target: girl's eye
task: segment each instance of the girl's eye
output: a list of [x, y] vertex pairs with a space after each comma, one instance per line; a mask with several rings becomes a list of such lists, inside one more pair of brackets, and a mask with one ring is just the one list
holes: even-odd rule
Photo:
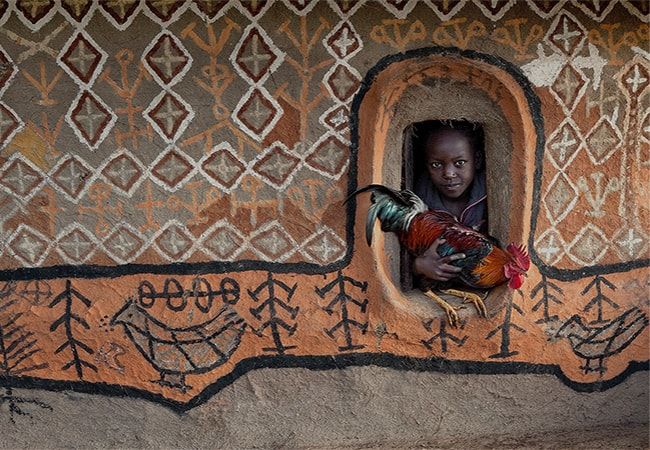
[[441, 167], [442, 165], [441, 163], [437, 162], [432, 162], [430, 165], [431, 167], [436, 169]]
[[461, 167], [467, 162], [464, 160], [458, 160], [460, 161], [456, 161], [455, 164], [457, 167]]

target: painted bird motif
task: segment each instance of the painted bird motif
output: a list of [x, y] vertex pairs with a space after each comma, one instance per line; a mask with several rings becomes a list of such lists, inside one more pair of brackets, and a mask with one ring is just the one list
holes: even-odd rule
[[431, 210], [416, 194], [409, 190], [396, 191], [383, 185], [371, 184], [354, 192], [349, 198], [364, 192], [372, 192], [371, 205], [368, 211], [366, 223], [366, 238], [369, 246], [371, 244], [374, 225], [376, 220], [380, 221], [382, 231], [396, 233], [402, 246], [413, 256], [421, 256], [439, 237], [445, 240], [436, 250], [441, 257], [461, 252], [467, 257], [451, 262], [463, 270], [453, 279], [446, 283], [429, 280], [421, 287], [425, 294], [439, 305], [445, 312], [451, 326], [459, 326], [458, 308], [451, 305], [434, 292], [434, 290], [462, 298], [465, 303], [473, 303], [480, 315], [487, 317], [487, 311], [482, 298], [476, 293], [452, 288], [459, 284], [470, 289], [489, 289], [507, 283], [511, 289], [521, 288], [526, 273], [530, 266], [530, 260], [523, 245], [510, 244], [504, 249], [499, 248], [493, 239], [460, 223], [453, 215], [445, 211]]
[[127, 335], [147, 361], [160, 373], [160, 380], [155, 380], [159, 384], [186, 392], [190, 388], [185, 381], [186, 375], [205, 373], [225, 363], [238, 347], [246, 325], [243, 319], [230, 306], [224, 305], [215, 316], [201, 323], [187, 327], [179, 328], [171, 327], [152, 316], [134, 300], [130, 299], [111, 319], [111, 326], [122, 324]]
[[[606, 370], [604, 363], [604, 359], [620, 352], [628, 346], [649, 324], [648, 316], [637, 307], [633, 307], [615, 318], [601, 325], [595, 326], [587, 326], [579, 315], [574, 315], [564, 322], [552, 335], [552, 339], [564, 338], [568, 339], [575, 354], [585, 360], [585, 364], [580, 367], [585, 373], [596, 372], [603, 374]], [[597, 360], [599, 364], [595, 368], [590, 365], [593, 360]]]

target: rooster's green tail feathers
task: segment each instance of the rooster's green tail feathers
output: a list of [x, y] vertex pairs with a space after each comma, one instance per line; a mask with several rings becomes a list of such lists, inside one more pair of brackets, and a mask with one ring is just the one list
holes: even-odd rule
[[418, 214], [427, 210], [428, 208], [418, 196], [409, 190], [397, 191], [391, 189], [385, 186], [377, 184], [372, 184], [359, 189], [350, 195], [346, 201], [352, 197], [364, 192], [371, 191], [372, 193], [371, 200], [372, 204], [368, 211], [366, 223], [366, 239], [369, 246], [371, 244], [374, 225], [375, 221], [379, 219], [382, 231], [395, 232], [406, 232], [413, 218]]

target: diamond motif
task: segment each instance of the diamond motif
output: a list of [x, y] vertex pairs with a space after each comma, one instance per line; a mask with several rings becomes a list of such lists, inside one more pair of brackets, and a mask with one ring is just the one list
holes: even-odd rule
[[26, 225], [21, 224], [8, 240], [9, 242], [8, 247], [15, 256], [25, 265], [31, 267], [40, 265], [46, 257], [48, 252], [49, 243], [46, 237], [39, 232]]
[[608, 244], [608, 240], [602, 231], [592, 224], [588, 224], [578, 232], [576, 238], [568, 245], [567, 254], [574, 262], [587, 266], [595, 264], [603, 257], [607, 250]]
[[72, 19], [78, 22], [81, 22], [91, 9], [93, 5], [93, 0], [62, 0], [61, 3], [62, 7], [68, 14]]
[[565, 12], [556, 18], [547, 35], [548, 41], [566, 55], [571, 56], [579, 49], [586, 38], [586, 32], [583, 26], [572, 16]]
[[572, 121], [566, 120], [550, 137], [547, 143], [547, 149], [546, 153], [558, 169], [562, 169], [568, 165], [575, 157], [582, 143], [582, 137]]
[[323, 123], [334, 131], [341, 132], [349, 128], [349, 112], [348, 108], [343, 105], [338, 105], [326, 112], [324, 116], [322, 116], [322, 123]]
[[18, 0], [15, 7], [21, 12], [23, 17], [28, 20], [30, 24], [35, 25], [51, 12], [56, 3], [52, 0]]
[[201, 13], [205, 14], [210, 21], [214, 20], [222, 11], [229, 2], [229, 0], [192, 0]]
[[203, 243], [207, 250], [218, 260], [231, 260], [237, 257], [245, 247], [244, 239], [236, 228], [225, 221], [215, 225], [204, 240]]
[[334, 231], [327, 227], [324, 227], [306, 240], [302, 247], [301, 253], [311, 260], [321, 264], [328, 264], [341, 259], [344, 255], [346, 247], [345, 243]]
[[592, 129], [586, 139], [588, 145], [587, 150], [588, 154], [593, 162], [598, 165], [609, 159], [621, 142], [621, 136], [618, 130], [606, 117], [602, 117]]
[[642, 258], [647, 255], [645, 252], [647, 244], [647, 238], [642, 229], [632, 226], [632, 227], [623, 227], [612, 240], [618, 253], [619, 253], [623, 260], [630, 260]]
[[89, 91], [83, 91], [69, 111], [67, 118], [69, 123], [81, 141], [85, 143], [93, 150], [103, 141], [116, 121], [116, 116], [96, 97]]
[[183, 6], [185, 2], [181, 1], [173, 0], [146, 0], [145, 3], [150, 11], [163, 22], [166, 22], [172, 19], [175, 13]]
[[63, 66], [70, 75], [80, 80], [85, 84], [90, 84], [97, 74], [101, 71], [101, 67], [104, 63], [107, 57], [102, 51], [98, 50], [96, 43], [93, 42], [91, 38], [83, 33], [79, 33], [67, 42], [59, 58]]
[[0, 46], [0, 66], [3, 70], [0, 70], [0, 97], [4, 91], [8, 86], [10, 81], [18, 70], [4, 50]]
[[563, 256], [566, 245], [558, 231], [554, 229], [549, 229], [542, 233], [535, 243], [535, 249], [537, 253], [547, 265], [552, 265], [557, 263]]
[[570, 181], [565, 174], [560, 172], [556, 175], [551, 183], [543, 200], [545, 206], [550, 220], [554, 223], [561, 221], [572, 209], [576, 204], [578, 197], [578, 192], [576, 188]]
[[63, 160], [53, 172], [50, 178], [54, 181], [55, 186], [59, 188], [73, 201], [78, 200], [81, 193], [88, 184], [89, 178], [92, 173], [92, 169], [88, 168], [84, 161], [76, 156], [72, 156]]
[[233, 187], [239, 180], [245, 171], [246, 168], [232, 152], [229, 148], [217, 148], [210, 154], [205, 157], [200, 165], [202, 171], [210, 182], [215, 181], [218, 187], [229, 189]]
[[348, 101], [357, 90], [360, 83], [360, 77], [354, 73], [345, 65], [339, 64], [332, 69], [326, 77], [325, 82], [332, 94], [342, 102]]
[[191, 65], [191, 59], [187, 51], [180, 42], [171, 34], [165, 31], [160, 34], [145, 51], [145, 55], [144, 60], [148, 69], [153, 76], [158, 78], [159, 82], [165, 85], [173, 84], [181, 80]]
[[642, 65], [637, 63], [628, 69], [623, 76], [622, 79], [624, 86], [632, 98], [638, 98], [643, 92], [650, 82], [650, 75], [647, 69]]
[[273, 221], [256, 231], [251, 237], [250, 242], [254, 249], [264, 260], [273, 261], [283, 261], [295, 252], [296, 245], [291, 237], [277, 221]]
[[279, 145], [275, 145], [262, 154], [258, 161], [254, 164], [253, 169], [257, 174], [261, 175], [262, 179], [268, 182], [275, 187], [280, 188], [288, 183], [296, 167], [300, 161], [300, 159], [290, 154]]
[[255, 83], [260, 82], [264, 76], [274, 71], [280, 63], [280, 55], [275, 52], [272, 47], [272, 43], [263, 31], [255, 27], [250, 27], [248, 32], [241, 41], [238, 49], [235, 49], [234, 63], [243, 77], [250, 79]]
[[93, 254], [97, 247], [90, 234], [83, 228], [75, 223], [71, 228], [62, 234], [57, 241], [57, 251], [68, 263], [75, 264], [79, 264], [88, 260]]
[[39, 170], [30, 163], [23, 161], [20, 157], [16, 157], [6, 166], [0, 175], [0, 184], [8, 189], [8, 191], [23, 201], [26, 201], [34, 195], [44, 179]]
[[139, 232], [127, 224], [119, 224], [116, 228], [108, 237], [104, 242], [103, 245], [110, 257], [114, 259], [117, 263], [122, 264], [132, 262], [143, 250], [144, 239]]
[[156, 246], [160, 250], [161, 254], [172, 261], [176, 261], [184, 259], [183, 256], [191, 249], [194, 238], [188, 230], [183, 225], [173, 222], [167, 223], [167, 225], [155, 240]]
[[190, 122], [194, 115], [188, 104], [171, 92], [164, 91], [155, 99], [147, 110], [143, 113], [145, 118], [148, 120], [167, 142], [173, 142], [180, 136]]
[[22, 123], [12, 110], [0, 102], [0, 148], [3, 148], [12, 138], [15, 133], [22, 127]]
[[333, 55], [343, 59], [349, 58], [358, 52], [361, 48], [361, 41], [356, 31], [349, 22], [344, 22], [330, 34], [326, 41], [326, 47]]
[[334, 136], [330, 136], [315, 144], [314, 149], [307, 157], [305, 161], [310, 167], [327, 176], [337, 179], [341, 176], [343, 169], [347, 164], [349, 159], [349, 152], [347, 146]]
[[193, 166], [188, 162], [187, 158], [177, 151], [172, 148], [157, 159], [154, 163], [151, 173], [154, 177], [154, 181], [159, 180], [163, 182], [163, 187], [174, 190], [181, 186], [184, 181], [192, 171]]
[[101, 171], [101, 173], [109, 183], [113, 185], [125, 193], [130, 196], [144, 178], [143, 175], [144, 170], [139, 161], [129, 154], [121, 150], [117, 155], [110, 160]]
[[140, 4], [140, 0], [100, 0], [100, 5], [102, 9], [111, 20], [116, 25], [118, 29], [124, 29], [129, 26], [137, 14]]
[[567, 64], [562, 69], [551, 87], [551, 90], [560, 101], [563, 106], [569, 111], [573, 110], [582, 96], [587, 85], [587, 81], [582, 73], [578, 71], [569, 64]]
[[246, 131], [254, 138], [261, 141], [272, 128], [279, 119], [282, 113], [280, 105], [263, 90], [259, 88], [253, 88], [249, 95], [243, 98], [239, 105], [235, 109], [233, 118], [240, 123], [244, 125]]

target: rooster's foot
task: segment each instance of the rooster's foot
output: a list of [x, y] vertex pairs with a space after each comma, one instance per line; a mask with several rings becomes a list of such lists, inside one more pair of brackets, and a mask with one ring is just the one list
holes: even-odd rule
[[431, 291], [427, 291], [423, 293], [433, 300], [445, 311], [449, 325], [453, 327], [457, 327], [460, 323], [460, 318], [457, 311], [464, 308], [464, 306], [456, 307], [453, 306]]
[[481, 296], [477, 294], [453, 289], [449, 289], [441, 291], [450, 295], [461, 298], [463, 299], [463, 303], [473, 303], [479, 315], [486, 318], [488, 317], [487, 310], [485, 305]]

